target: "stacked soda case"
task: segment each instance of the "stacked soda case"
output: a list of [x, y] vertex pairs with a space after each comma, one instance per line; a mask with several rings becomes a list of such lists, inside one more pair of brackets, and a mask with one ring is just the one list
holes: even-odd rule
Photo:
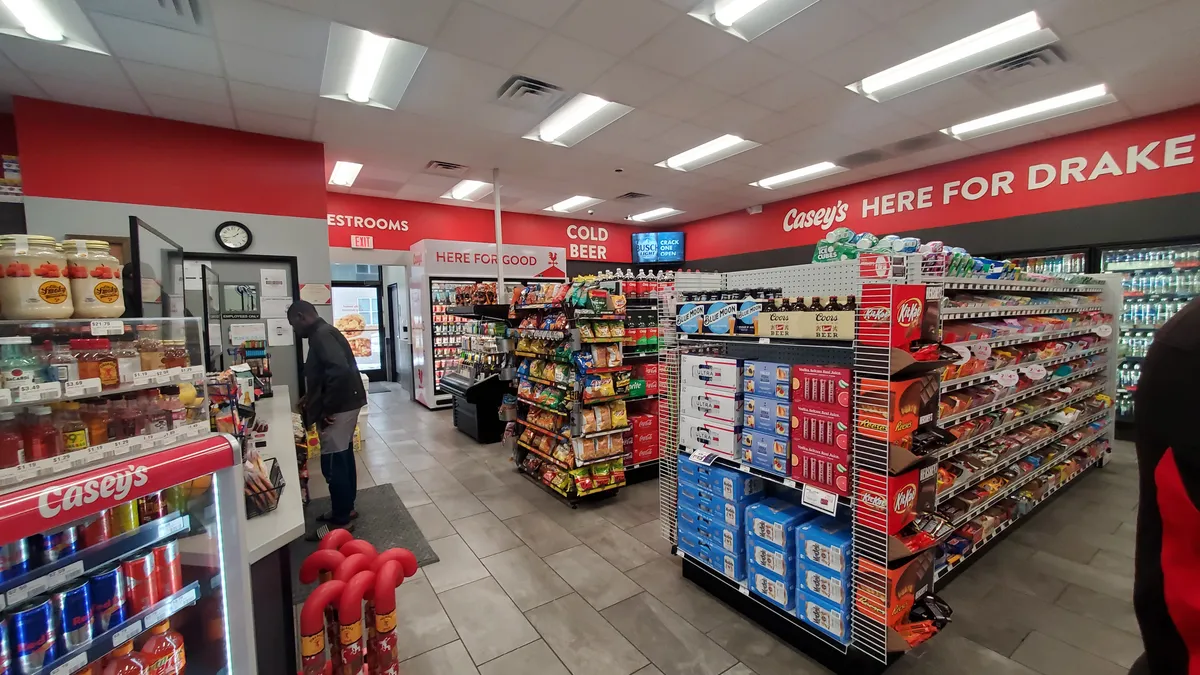
[[797, 617], [843, 644], [850, 642], [850, 623], [851, 530], [850, 523], [826, 516], [819, 516], [799, 525], [795, 531], [795, 545], [797, 564]]
[[746, 507], [763, 498], [763, 483], [761, 479], [721, 467], [707, 466], [681, 457], [678, 466], [678, 547], [686, 554], [732, 580], [741, 582], [746, 580]]
[[[0, 656], [10, 655], [14, 675], [36, 674], [46, 663], [52, 662], [182, 589], [182, 571], [177, 542], [172, 540], [132, 553], [82, 577], [77, 577], [5, 611], [0, 617]], [[172, 488], [100, 512], [77, 524], [4, 544], [0, 561], [0, 581], [10, 581], [138, 528], [182, 509], [182, 491]]]
[[797, 527], [817, 515], [816, 511], [776, 498], [767, 498], [746, 507], [746, 543], [749, 590], [787, 612], [793, 612], [796, 608], [798, 567], [794, 533]]

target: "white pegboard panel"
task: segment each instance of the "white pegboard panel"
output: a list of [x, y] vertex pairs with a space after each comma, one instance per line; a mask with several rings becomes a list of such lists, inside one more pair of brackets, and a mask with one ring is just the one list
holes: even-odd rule
[[854, 294], [862, 283], [858, 276], [858, 261], [839, 262], [788, 266], [726, 273], [725, 288], [731, 289], [750, 288], [782, 288], [784, 296], [791, 297], [818, 295], [822, 296]]
[[[725, 274], [709, 272], [678, 272], [676, 276], [674, 285], [675, 291], [680, 293], [685, 292], [725, 289]], [[660, 308], [664, 303], [660, 300]]]

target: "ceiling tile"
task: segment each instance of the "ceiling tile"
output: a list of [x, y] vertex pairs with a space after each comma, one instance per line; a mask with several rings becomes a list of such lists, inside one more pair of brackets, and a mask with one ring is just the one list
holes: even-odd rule
[[1121, 19], [1163, 3], [1166, 0], [1140, 0], [1133, 2], [1126, 0], [1044, 0], [1037, 9], [1042, 20], [1062, 38]]
[[689, 81], [685, 80], [654, 98], [645, 108], [653, 112], [682, 120], [688, 120], [716, 107], [729, 98], [724, 94], [714, 89]]
[[527, 111], [517, 110], [493, 103], [486, 103], [479, 106], [463, 107], [454, 114], [454, 120], [465, 122], [472, 126], [511, 135], [518, 136], [528, 133], [532, 129], [540, 122], [542, 116]]
[[661, 2], [684, 12], [689, 12], [696, 8], [696, 6], [700, 4], [701, 0], [661, 0]]
[[569, 91], [583, 91], [617, 62], [617, 57], [580, 42], [567, 39], [555, 34], [548, 34], [520, 64], [516, 69], [519, 73], [537, 78], [564, 88]]
[[91, 16], [93, 23], [113, 54], [118, 57], [214, 75], [223, 75], [216, 42], [210, 38], [191, 33], [94, 12]]
[[[1070, 38], [1067, 43], [1072, 52], [1090, 64], [1103, 77], [1119, 77], [1136, 72], [1168, 57], [1178, 44], [1174, 37], [1200, 28], [1200, 3], [1193, 0], [1177, 0], [1160, 4], [1133, 16], [1086, 31]], [[1121, 44], [1121, 50], [1113, 50], [1113, 44]]]
[[661, 141], [671, 146], [670, 154], [657, 159], [655, 163], [666, 159], [670, 156], [712, 140], [722, 134], [713, 130], [688, 123], [681, 123], [664, 132], [660, 137]]
[[451, 12], [434, 43], [434, 47], [465, 57], [504, 68], [513, 68], [524, 58], [545, 34], [543, 30], [533, 25], [515, 18], [469, 2], [460, 2]]
[[944, 120], [950, 119], [951, 123], [979, 116], [995, 110], [996, 104], [990, 97], [963, 78], [953, 78], [885, 102], [883, 106], [912, 118], [919, 119], [937, 127], [945, 126]]
[[727, 55], [703, 68], [692, 77], [696, 82], [712, 87], [732, 96], [736, 96], [786, 74], [792, 66], [782, 59], [751, 44], [744, 44]]
[[234, 107], [240, 111], [244, 110], [283, 116], [305, 120], [310, 120], [314, 118], [318, 95], [309, 94], [233, 80], [228, 84]]
[[649, 139], [656, 138], [680, 122], [676, 120], [642, 109], [634, 109], [597, 133], [609, 131], [614, 134], [639, 139]]
[[137, 90], [143, 93], [162, 94], [187, 99], [220, 104], [229, 102], [228, 81], [221, 77], [173, 68], [134, 61], [122, 61], [121, 65]]
[[18, 67], [27, 73], [36, 73], [89, 82], [98, 86], [108, 86], [128, 89], [131, 85], [115, 59], [106, 55], [58, 46], [33, 40], [0, 34], [0, 50]]
[[801, 131], [776, 143], [776, 147], [796, 153], [801, 166], [822, 161], [829, 161], [870, 148], [870, 144], [834, 131], [828, 124], [821, 124]]
[[621, 166], [623, 162], [617, 160], [633, 160], [644, 163], [655, 163], [661, 161], [672, 154], [672, 146], [667, 144], [661, 139], [641, 139], [620, 135], [614, 132], [605, 133], [610, 129], [606, 128], [584, 140], [576, 146], [584, 150], [608, 154], [615, 157], [611, 162], [614, 168]]
[[552, 28], [555, 24], [574, 4], [575, 0], [474, 0], [478, 3], [530, 23], [546, 28]]
[[749, 135], [752, 124], [771, 115], [771, 111], [740, 100], [736, 98], [732, 98], [712, 109], [695, 117], [692, 121], [698, 125], [716, 130], [724, 134], [732, 134], [753, 140]]
[[329, 20], [256, 0], [211, 0], [214, 23], [218, 40], [224, 42], [244, 45], [308, 60], [324, 60], [330, 25]]
[[874, 18], [885, 23], [893, 21], [906, 14], [916, 10], [930, 3], [933, 0], [849, 0], [856, 6], [869, 14]]
[[841, 88], [836, 84], [798, 66], [791, 66], [790, 71], [770, 81], [752, 88], [741, 95], [742, 100], [777, 112], [786, 111], [807, 100], [827, 96]]
[[790, 114], [786, 113], [775, 113], [746, 125], [748, 137], [762, 143], [771, 143], [779, 139], [797, 132], [813, 124], [807, 120]]
[[282, 5], [319, 17], [362, 29], [424, 45], [432, 44], [448, 13], [457, 0], [271, 0], [272, 4]]
[[879, 29], [849, 42], [834, 49], [806, 64], [807, 68], [815, 73], [841, 85], [846, 85], [920, 55], [918, 51], [910, 41], [888, 29]]
[[632, 60], [679, 77], [689, 77], [707, 65], [725, 56], [745, 43], [736, 37], [687, 15], [680, 15], [674, 22], [635, 50], [630, 56]]
[[153, 115], [159, 117], [220, 127], [235, 128], [236, 124], [231, 106], [227, 105], [216, 105], [156, 94], [147, 94], [143, 96]]
[[313, 121], [243, 109], [235, 109], [235, 116], [238, 128], [244, 131], [308, 140], [312, 137]]
[[664, 91], [679, 83], [679, 79], [651, 68], [627, 61], [620, 61], [590, 86], [589, 93], [627, 105], [636, 107], [644, 105]]
[[27, 75], [15, 68], [0, 69], [0, 90], [8, 95], [16, 95], [37, 98], [48, 98], [47, 93], [42, 89]]
[[978, 152], [989, 152], [1045, 139], [1049, 137], [1040, 125], [1034, 124], [979, 137], [971, 140], [967, 143]]
[[739, 154], [736, 158], [739, 163], [755, 169], [759, 175], [750, 181], [756, 180], [800, 167], [794, 154], [769, 145], [762, 145]]
[[221, 49], [229, 79], [314, 94], [319, 93], [324, 62], [307, 60], [236, 44], [221, 43]]
[[622, 57], [628, 54], [680, 16], [680, 12], [656, 0], [580, 0], [579, 4], [555, 26], [555, 30], [559, 33]]
[[495, 101], [499, 89], [511, 75], [506, 70], [437, 50], [429, 50], [423, 60], [398, 107], [402, 109], [418, 111], [427, 113], [452, 112], [463, 106], [473, 106]]
[[839, 45], [872, 31], [882, 25], [869, 15], [848, 2], [831, 2], [827, 0], [812, 5], [755, 40], [755, 44], [777, 55], [796, 63], [803, 63], [831, 50]]
[[921, 54], [943, 46], [1020, 15], [1034, 8], [1035, 0], [1006, 0], [1000, 3], [989, 0], [935, 0], [917, 10], [906, 14], [891, 24], [901, 34], [910, 40]]
[[53, 99], [62, 102], [139, 114], [150, 114], [142, 100], [131, 87], [112, 87], [88, 81], [40, 74], [35, 74], [31, 76], [35, 83]]

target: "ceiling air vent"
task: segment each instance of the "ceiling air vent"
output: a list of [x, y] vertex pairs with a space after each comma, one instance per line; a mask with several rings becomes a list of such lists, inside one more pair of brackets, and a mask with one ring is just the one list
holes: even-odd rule
[[901, 140], [881, 148], [881, 150], [890, 156], [896, 157], [923, 151], [942, 145], [955, 142], [950, 136], [938, 131]]
[[1040, 77], [1069, 62], [1066, 52], [1058, 43], [1027, 52], [974, 71], [968, 78], [971, 83], [981, 88], [992, 89], [1005, 87], [1025, 81]]
[[87, 11], [99, 13], [201, 35], [212, 36], [212, 23], [208, 0], [79, 0], [79, 5]]
[[615, 198], [616, 201], [631, 201], [649, 198], [651, 195], [637, 192], [627, 192]]
[[564, 101], [566, 94], [562, 88], [555, 85], [522, 75], [514, 75], [501, 87], [497, 93], [498, 102], [502, 105], [519, 110], [547, 115], [554, 110]]
[[872, 149], [835, 159], [833, 164], [846, 169], [853, 169], [862, 167], [882, 160], [888, 157], [882, 150], [876, 149]]
[[452, 177], [460, 177], [464, 175], [468, 169], [467, 166], [450, 162], [440, 161], [435, 160], [429, 162], [424, 169], [423, 173], [441, 176]]

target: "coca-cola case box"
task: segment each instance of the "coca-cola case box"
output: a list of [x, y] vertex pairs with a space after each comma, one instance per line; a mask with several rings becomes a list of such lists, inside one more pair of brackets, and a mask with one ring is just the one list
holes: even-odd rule
[[901, 474], [894, 476], [885, 476], [865, 471], [860, 486], [886, 486], [886, 494], [867, 489], [861, 490], [858, 507], [861, 511], [857, 516], [860, 521], [874, 528], [884, 530], [887, 535], [895, 535], [909, 525], [919, 514], [932, 512], [935, 508], [937, 465], [936, 457], [928, 457]]
[[857, 338], [860, 343], [870, 346], [899, 348], [909, 351], [912, 343], [922, 337], [922, 320], [925, 309], [925, 285], [895, 285], [863, 284], [863, 300], [859, 304], [861, 311]]

